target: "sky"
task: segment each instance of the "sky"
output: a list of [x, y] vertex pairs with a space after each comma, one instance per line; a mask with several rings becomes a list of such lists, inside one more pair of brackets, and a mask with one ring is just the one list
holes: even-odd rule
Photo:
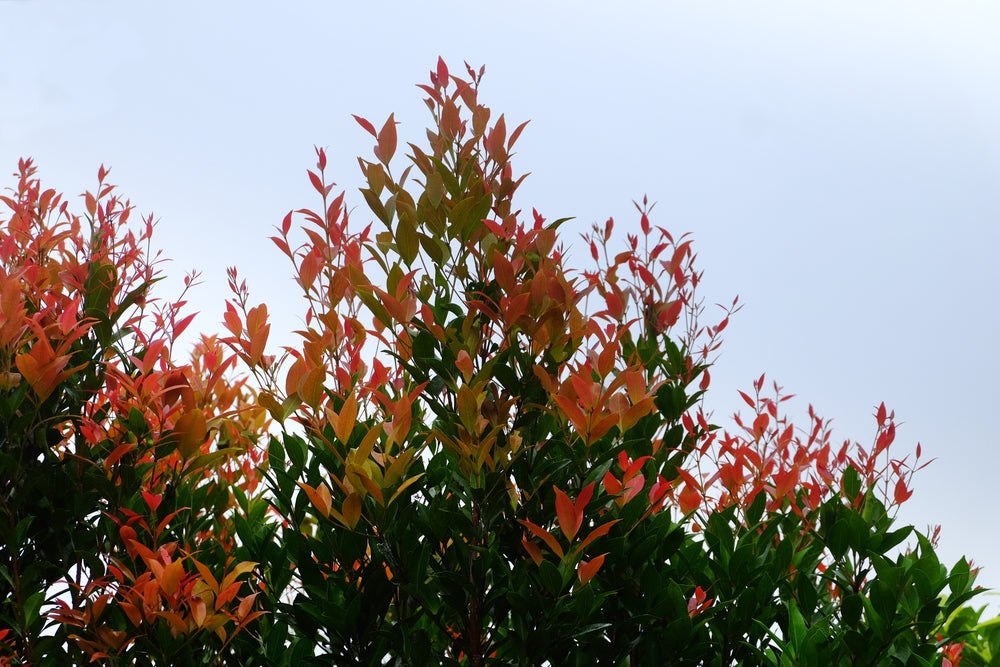
[[204, 283], [190, 296], [200, 331], [219, 331], [229, 265], [239, 266], [254, 299], [269, 303], [276, 331], [299, 326], [289, 267], [267, 238], [289, 210], [316, 204], [304, 171], [315, 164], [315, 145], [328, 149], [330, 173], [364, 218], [357, 155], [370, 156], [371, 141], [350, 114], [381, 122], [395, 111], [401, 138], [418, 142], [429, 119], [417, 88], [441, 55], [456, 70], [463, 61], [487, 68], [480, 99], [513, 123], [531, 120], [518, 145], [515, 168], [532, 173], [519, 191], [519, 206], [554, 219], [573, 215], [579, 232], [612, 216], [623, 233], [639, 226], [632, 200], [655, 200], [653, 222], [692, 236], [704, 277], [702, 295], [709, 305], [739, 296], [745, 307], [731, 320], [708, 400], [723, 426], [761, 372], [796, 396], [788, 408], [804, 424], [808, 404], [833, 421], [835, 437], [870, 444], [875, 432], [874, 409], [882, 400], [897, 413], [899, 454], [921, 442], [925, 459], [937, 459], [916, 477], [915, 493], [899, 517], [920, 527], [941, 524], [941, 559], [950, 564], [965, 554], [984, 567], [979, 583], [1000, 589], [1000, 536], [994, 516], [1000, 448], [993, 420], [997, 402], [1000, 263], [994, 259], [1000, 233], [1000, 4], [986, 1], [694, 2], [355, 2], [189, 2], [160, 3], [0, 0], [4, 40], [0, 71], [0, 186], [11, 186], [19, 157], [34, 157], [46, 185], [73, 195], [94, 187], [101, 163], [141, 212], [159, 218], [158, 245], [171, 260], [164, 294], [175, 293], [186, 271], [202, 270]]

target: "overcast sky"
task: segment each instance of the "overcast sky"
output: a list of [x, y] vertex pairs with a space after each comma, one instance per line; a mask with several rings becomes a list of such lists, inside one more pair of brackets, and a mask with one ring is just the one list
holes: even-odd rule
[[93, 186], [101, 163], [143, 213], [155, 212], [174, 287], [188, 269], [202, 269], [205, 283], [194, 295], [201, 330], [219, 329], [227, 265], [237, 265], [279, 318], [273, 329], [297, 327], [289, 269], [267, 238], [288, 210], [316, 203], [304, 171], [315, 163], [314, 144], [330, 150], [330, 171], [364, 218], [356, 156], [370, 152], [370, 139], [349, 116], [354, 112], [379, 123], [396, 111], [402, 138], [420, 142], [428, 118], [414, 83], [424, 82], [440, 54], [456, 69], [465, 61], [488, 68], [481, 99], [513, 122], [532, 120], [519, 145], [516, 167], [532, 173], [519, 193], [521, 207], [553, 218], [575, 216], [580, 231], [613, 215], [623, 233], [637, 226], [632, 199], [657, 200], [654, 222], [694, 236], [709, 304], [739, 297], [746, 305], [730, 326], [711, 392], [718, 419], [741, 406], [736, 393], [764, 371], [798, 397], [789, 407], [803, 418], [808, 404], [835, 420], [835, 435], [869, 444], [874, 431], [873, 409], [883, 399], [903, 422], [896, 442], [901, 454], [919, 443], [935, 463], [920, 474], [903, 518], [918, 525], [943, 524], [941, 555], [951, 563], [964, 553], [986, 567], [980, 583], [1000, 587], [1000, 534], [995, 517], [1000, 451], [996, 430], [1000, 261], [1000, 4], [993, 2], [518, 2], [287, 2], [61, 2], [0, 0], [4, 55], [0, 59], [0, 174], [12, 173], [20, 156], [34, 156], [46, 184], [73, 195]]

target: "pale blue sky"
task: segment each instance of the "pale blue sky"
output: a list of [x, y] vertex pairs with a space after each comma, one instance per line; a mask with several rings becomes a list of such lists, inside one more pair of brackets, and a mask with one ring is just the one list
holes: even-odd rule
[[315, 204], [303, 171], [314, 163], [313, 144], [328, 147], [332, 173], [363, 215], [356, 155], [369, 153], [369, 139], [350, 117], [353, 112], [379, 122], [396, 111], [402, 137], [419, 141], [427, 117], [416, 88], [441, 54], [456, 68], [464, 61], [488, 67], [482, 95], [497, 113], [532, 122], [520, 141], [518, 165], [531, 173], [519, 202], [552, 218], [575, 215], [581, 229], [614, 215], [623, 231], [635, 223], [631, 201], [646, 194], [658, 203], [654, 220], [676, 232], [692, 231], [706, 277], [704, 295], [710, 303], [739, 295], [746, 306], [732, 322], [714, 378], [711, 402], [720, 417], [740, 406], [736, 391], [764, 371], [799, 397], [790, 406], [802, 416], [809, 402], [835, 421], [837, 436], [870, 442], [874, 407], [883, 399], [904, 422], [897, 440], [901, 452], [918, 442], [938, 461], [921, 474], [903, 518], [920, 525], [943, 523], [942, 555], [951, 562], [965, 552], [987, 568], [980, 582], [1000, 587], [1000, 540], [994, 515], [1000, 447], [994, 424], [1000, 359], [995, 291], [1000, 283], [1000, 231], [1000, 5], [992, 2], [547, 2], [468, 3], [200, 2], [160, 3], [0, 0], [4, 55], [0, 60], [0, 169], [13, 173], [19, 156], [35, 156], [49, 185], [74, 194], [92, 186], [101, 162], [143, 212], [155, 211], [175, 286], [187, 269], [203, 269], [206, 283], [194, 294], [201, 329], [219, 328], [227, 266], [236, 263], [279, 318], [274, 328], [295, 328], [288, 269], [266, 238], [289, 209]]

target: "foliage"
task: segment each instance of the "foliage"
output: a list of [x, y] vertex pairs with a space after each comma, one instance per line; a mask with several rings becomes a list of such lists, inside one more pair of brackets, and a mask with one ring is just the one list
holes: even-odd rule
[[988, 607], [964, 606], [951, 615], [946, 624], [946, 635], [960, 639], [961, 643], [953, 644], [953, 649], [961, 658], [964, 667], [985, 667], [996, 664], [1000, 655], [1000, 618], [983, 619]]
[[[220, 650], [229, 634], [254, 617], [250, 595], [236, 599], [247, 564], [228, 562], [223, 553], [234, 546], [221, 515], [231, 506], [231, 489], [256, 487], [256, 454], [250, 446], [263, 425], [264, 411], [250, 407], [244, 381], [226, 379], [236, 359], [216, 339], [201, 339], [189, 364], [179, 365], [172, 361], [171, 341], [189, 325], [192, 316], [180, 316], [183, 299], [160, 305], [151, 294], [158, 279], [157, 260], [147, 253], [154, 225], [150, 217], [134, 225], [132, 205], [118, 197], [102, 166], [96, 194], [84, 195], [86, 213], [77, 216], [54, 190], [42, 188], [31, 161], [20, 161], [17, 187], [0, 199], [10, 212], [0, 231], [0, 298], [4, 304], [0, 326], [0, 429], [0, 629], [5, 646], [0, 655], [8, 664], [65, 665], [83, 657], [157, 655], [172, 662], [192, 653], [187, 639], [200, 632], [215, 632]], [[213, 572], [198, 560], [205, 552], [226, 588], [213, 588]]]
[[[736, 300], [707, 326], [692, 241], [654, 225], [648, 200], [637, 203], [638, 229], [619, 243], [612, 219], [579, 234], [589, 259], [570, 261], [562, 235], [573, 223], [518, 211], [511, 155], [525, 123], [512, 128], [479, 100], [483, 69], [454, 76], [441, 60], [422, 89], [433, 120], [426, 142], [400, 157], [395, 117], [380, 125], [355, 117], [375, 143], [373, 159], [360, 159], [364, 199], [376, 222], [352, 226], [345, 197], [327, 177], [324, 149], [308, 175], [322, 206], [288, 213], [272, 240], [291, 264], [305, 310], [296, 344], [269, 352], [269, 313], [232, 268], [223, 339], [202, 337], [187, 364], [175, 363], [170, 343], [189, 323], [181, 300], [151, 307], [155, 268], [142, 250], [153, 229], [148, 219], [137, 237], [125, 229], [130, 208], [102, 182], [81, 221], [41, 189], [24, 162], [1, 249], [3, 257], [4, 442], [3, 569], [6, 598], [0, 632], [10, 664], [64, 664], [69, 657], [118, 664], [457, 664], [955, 665], [973, 620], [964, 606], [976, 591], [968, 561], [942, 566], [929, 538], [893, 519], [908, 496], [921, 456], [896, 457], [894, 414], [879, 405], [873, 446], [834, 445], [828, 423], [809, 409], [809, 424], [798, 429], [782, 410], [790, 397], [758, 378], [730, 432], [714, 425], [702, 406], [715, 356]], [[52, 239], [46, 248], [25, 245], [31, 236]]]

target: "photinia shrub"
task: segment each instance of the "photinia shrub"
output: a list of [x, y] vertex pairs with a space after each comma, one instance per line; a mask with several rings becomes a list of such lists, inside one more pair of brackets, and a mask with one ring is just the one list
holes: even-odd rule
[[135, 225], [103, 169], [79, 216], [54, 191], [42, 189], [30, 162], [22, 161], [0, 234], [0, 481], [0, 664], [219, 665], [666, 665], [958, 665], [965, 641], [988, 657], [992, 633], [966, 605], [976, 591], [969, 562], [942, 565], [930, 537], [895, 521], [896, 511], [910, 496], [921, 453], [896, 454], [894, 413], [878, 405], [872, 446], [834, 442], [828, 422], [809, 408], [806, 426], [796, 426], [785, 412], [789, 396], [762, 375], [743, 396], [748, 411], [723, 430], [702, 403], [735, 299], [712, 321], [697, 292], [701, 278], [691, 240], [655, 225], [649, 200], [636, 202], [638, 225], [621, 239], [612, 220], [589, 227], [517, 208], [513, 150], [525, 127], [493, 113], [479, 98], [483, 69], [453, 74], [441, 59], [422, 89], [432, 121], [424, 142], [401, 145], [394, 115], [381, 124], [354, 117], [375, 143], [372, 157], [359, 159], [366, 212], [355, 226], [346, 197], [328, 177], [323, 148], [308, 176], [320, 204], [288, 213], [271, 239], [291, 266], [304, 314], [293, 344], [274, 351], [267, 305], [254, 303], [236, 268], [230, 268], [224, 337], [202, 336], [185, 362], [176, 361], [173, 341], [191, 322], [183, 299], [156, 301], [157, 258], [147, 256], [153, 220]]
[[19, 162], [16, 187], [0, 198], [6, 210], [0, 231], [0, 660], [5, 664], [62, 665], [105, 659], [120, 662], [147, 661], [133, 656], [158, 656], [159, 664], [195, 664], [210, 646], [219, 654], [232, 635], [254, 619], [253, 594], [242, 584], [253, 564], [237, 562], [229, 555], [235, 543], [227, 513], [235, 506], [234, 493], [255, 491], [261, 451], [254, 446], [267, 421], [242, 379], [231, 376], [236, 357], [216, 339], [202, 338], [186, 365], [173, 361], [172, 341], [190, 324], [193, 315], [183, 315], [184, 297], [163, 304], [152, 295], [160, 260], [147, 254], [154, 226], [151, 218], [136, 221], [131, 204], [118, 196], [101, 167], [96, 194], [84, 194], [84, 212], [78, 215], [56, 191], [43, 188], [31, 160]]
[[691, 241], [653, 224], [647, 199], [638, 204], [638, 229], [617, 242], [612, 220], [569, 235], [589, 251], [589, 266], [569, 263], [563, 235], [575, 225], [518, 210], [513, 197], [523, 178], [512, 170], [512, 150], [525, 125], [511, 126], [479, 101], [482, 70], [453, 75], [441, 60], [422, 89], [433, 121], [422, 144], [400, 145], [393, 115], [380, 125], [355, 117], [374, 142], [373, 158], [359, 160], [370, 219], [349, 225], [348, 205], [327, 176], [324, 149], [309, 176], [321, 206], [288, 213], [272, 240], [291, 263], [305, 309], [298, 343], [269, 356], [267, 307], [251, 304], [246, 284], [231, 270], [233, 297], [225, 315], [230, 344], [263, 388], [258, 399], [278, 425], [263, 469], [276, 544], [260, 538], [251, 522], [239, 521], [265, 574], [263, 602], [270, 622], [261, 660], [266, 664], [820, 664], [955, 664], [958, 658], [944, 621], [973, 595], [973, 574], [965, 560], [948, 569], [939, 562], [928, 538], [893, 521], [897, 506], [908, 498], [920, 455], [896, 457], [894, 415], [879, 405], [874, 446], [834, 445], [827, 423], [810, 409], [808, 426], [797, 428], [781, 410], [787, 395], [766, 395], [763, 375], [743, 397], [751, 413], [726, 432], [712, 423], [701, 406], [713, 359], [736, 300], [710, 325], [696, 291], [700, 280]]

